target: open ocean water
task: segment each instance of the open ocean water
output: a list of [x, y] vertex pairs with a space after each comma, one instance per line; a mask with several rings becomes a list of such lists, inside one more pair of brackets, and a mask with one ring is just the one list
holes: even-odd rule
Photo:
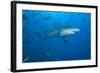
[[91, 15], [90, 13], [70, 12], [64, 12], [48, 11], [30, 10], [23, 10], [22, 13], [22, 43], [23, 53], [22, 52], [23, 59], [23, 63], [36, 62], [40, 62], [57, 61], [67, 61], [82, 60], [86, 60], [91, 59], [91, 24]]

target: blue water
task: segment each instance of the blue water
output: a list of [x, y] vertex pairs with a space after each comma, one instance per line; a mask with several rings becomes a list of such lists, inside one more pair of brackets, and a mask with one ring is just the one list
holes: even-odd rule
[[[90, 13], [70, 12], [64, 12], [48, 11], [24, 10], [22, 12], [22, 38], [23, 54], [22, 52], [23, 58], [23, 63], [33, 62], [37, 62], [54, 61], [66, 61], [83, 60], [91, 59], [91, 33], [90, 35], [91, 31], [90, 25], [91, 23], [91, 15]], [[65, 38], [60, 36], [59, 37], [59, 33], [51, 37], [50, 35], [49, 37], [50, 32], [54, 32], [66, 27], [67, 28], [77, 28], [81, 30], [73, 35], [67, 36], [66, 36], [66, 40], [64, 40]]]

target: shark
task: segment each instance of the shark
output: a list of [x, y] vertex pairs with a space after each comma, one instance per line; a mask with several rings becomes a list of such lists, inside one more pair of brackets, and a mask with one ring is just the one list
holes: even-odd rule
[[35, 32], [37, 35], [43, 37], [42, 39], [46, 39], [46, 37], [49, 38], [61, 38], [66, 44], [68, 40], [68, 37], [72, 36], [81, 31], [79, 30], [81, 29], [74, 27], [69, 27], [68, 25], [64, 25], [60, 26], [60, 24], [55, 24], [54, 26], [47, 30], [42, 32]]
[[49, 37], [59, 37], [63, 39], [65, 43], [67, 42], [67, 38], [70, 36], [74, 35], [81, 30], [78, 28], [61, 28], [61, 29], [53, 31], [50, 31], [48, 34]]

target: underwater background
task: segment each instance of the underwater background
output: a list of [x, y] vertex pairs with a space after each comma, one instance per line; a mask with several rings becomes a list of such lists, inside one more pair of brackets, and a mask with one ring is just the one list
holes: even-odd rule
[[[57, 61], [65, 61], [82, 60], [86, 60], [91, 59], [91, 15], [90, 13], [74, 12], [70, 12], [50, 11], [32, 10], [22, 10], [22, 51], [22, 59], [23, 63], [36, 62], [40, 62]], [[79, 29], [79, 31], [77, 32], [71, 32], [69, 31], [73, 31], [73, 29]], [[64, 37], [63, 34], [60, 33], [64, 32]], [[69, 29], [68, 31], [66, 30]], [[75, 34], [72, 34], [73, 33]]]

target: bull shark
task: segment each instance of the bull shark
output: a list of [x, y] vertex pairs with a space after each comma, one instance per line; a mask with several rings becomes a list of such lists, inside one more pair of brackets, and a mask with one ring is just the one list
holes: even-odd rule
[[68, 37], [73, 35], [80, 31], [80, 29], [78, 28], [63, 28], [61, 29], [49, 32], [48, 35], [50, 37], [61, 37], [64, 41], [66, 44], [67, 40]]
[[60, 24], [57, 24], [55, 25], [50, 29], [46, 31], [42, 32], [35, 32], [39, 35], [38, 36], [44, 37], [41, 39], [45, 38], [46, 40], [46, 37], [53, 38], [55, 37], [60, 38], [66, 43], [67, 43], [68, 39], [68, 37], [75, 35], [76, 33], [80, 31], [80, 29], [79, 28], [75, 28], [67, 26], [57, 26]]

